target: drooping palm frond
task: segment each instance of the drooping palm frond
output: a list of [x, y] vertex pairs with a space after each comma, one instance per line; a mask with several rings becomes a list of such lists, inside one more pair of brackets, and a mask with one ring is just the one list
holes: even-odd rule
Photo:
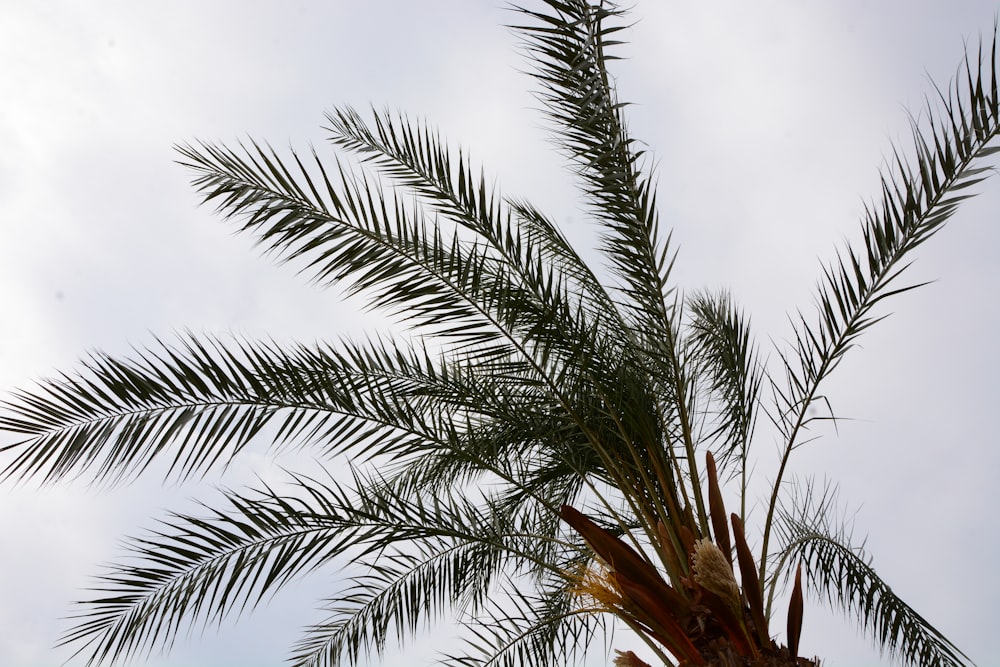
[[[19, 393], [6, 403], [0, 426], [24, 438], [2, 450], [13, 458], [2, 471], [5, 478], [41, 475], [47, 482], [84, 471], [99, 480], [115, 482], [141, 472], [158, 457], [170, 460], [170, 474], [184, 478], [225, 464], [269, 423], [276, 425], [276, 442], [323, 443], [329, 454], [353, 449], [356, 454], [392, 450], [403, 453], [437, 439], [432, 412], [425, 407], [432, 394], [419, 390], [421, 381], [432, 383], [437, 379], [429, 359], [399, 348], [345, 345], [341, 348], [300, 346], [287, 352], [275, 345], [186, 336], [174, 347], [163, 343], [122, 360], [95, 353], [80, 372], [47, 381], [35, 393]], [[438, 416], [450, 415], [453, 409], [442, 401], [434, 408]]]
[[970, 659], [922, 616], [895, 594], [883, 578], [876, 572], [862, 546], [852, 546], [850, 533], [843, 522], [838, 523], [837, 491], [828, 486], [818, 493], [810, 482], [790, 505], [781, 508], [777, 528], [781, 543], [778, 555], [781, 563], [801, 563], [807, 587], [812, 594], [841, 609], [860, 626], [882, 653], [912, 667], [962, 667], [972, 664]]
[[[146, 466], [157, 456], [167, 456], [183, 473], [203, 472], [212, 460], [225, 462], [270, 422], [277, 442], [318, 443], [328, 456], [347, 451], [366, 456], [391, 455], [400, 462], [423, 451], [420, 465], [402, 467], [399, 479], [408, 488], [432, 492], [470, 482], [485, 474], [507, 481], [509, 490], [496, 498], [490, 518], [464, 537], [479, 536], [479, 544], [460, 548], [458, 555], [494, 554], [481, 541], [502, 517], [524, 516], [526, 511], [572, 502], [587, 474], [600, 473], [601, 458], [586, 457], [586, 436], [569, 441], [552, 430], [572, 427], [572, 418], [559, 427], [538, 391], [469, 366], [435, 365], [425, 351], [376, 345], [300, 347], [286, 353], [276, 346], [187, 338], [178, 348], [165, 345], [122, 362], [100, 357], [75, 379], [51, 383], [53, 395], [24, 402], [15, 421], [22, 432], [35, 436], [11, 448], [21, 452], [8, 474], [32, 469], [53, 478], [97, 468], [97, 475]], [[67, 641], [85, 646], [96, 663], [112, 655], [133, 655], [164, 641], [181, 627], [181, 619], [218, 618], [298, 573], [299, 521], [313, 520], [332, 554], [357, 544], [358, 538], [344, 534], [338, 511], [375, 507], [397, 540], [413, 539], [403, 528], [404, 505], [376, 505], [371, 494], [382, 488], [368, 483], [359, 485], [363, 497], [310, 509], [295, 506], [272, 493], [263, 502], [231, 495], [230, 502], [239, 508], [238, 520], [220, 512], [210, 520], [179, 516], [154, 539], [138, 543], [145, 563], [121, 568], [105, 581], [104, 595], [87, 606]], [[540, 572], [557, 557], [548, 546], [560, 529], [551, 510], [520, 530], [521, 539], [541, 540], [530, 560]], [[218, 446], [217, 436], [234, 418], [215, 409], [220, 404], [243, 410], [259, 429], [241, 434], [231, 452]], [[103, 399], [102, 423], [90, 424], [78, 410], [86, 396], [91, 413]], [[463, 569], [482, 578], [498, 565], [480, 557]], [[441, 514], [421, 513], [412, 525], [445, 526]], [[48, 441], [61, 437], [60, 430], [83, 433], [72, 441], [80, 451]], [[261, 536], [243, 527], [272, 523], [270, 536]], [[538, 462], [537, 456], [566, 465], [559, 470]], [[440, 561], [441, 549], [427, 551], [428, 562]], [[126, 460], [109, 458], [108, 449], [129, 454]], [[388, 619], [390, 606], [368, 607]], [[437, 580], [421, 582], [419, 590], [434, 590]], [[438, 468], [425, 466], [427, 455], [440, 459]], [[259, 591], [248, 579], [266, 579]], [[378, 625], [353, 622], [367, 632]], [[553, 435], [562, 447], [546, 446]], [[126, 417], [128, 428], [115, 429]]]
[[516, 651], [522, 660], [533, 650], [532, 659], [538, 662], [547, 654], [565, 657], [579, 649], [581, 636], [589, 637], [600, 623], [591, 616], [579, 613], [573, 597], [564, 585], [551, 589], [543, 611], [535, 609], [530, 617], [523, 588], [545, 590], [530, 578], [502, 573], [496, 577], [484, 577], [484, 565], [502, 555], [489, 545], [467, 543], [449, 548], [437, 548], [419, 553], [382, 555], [369, 574], [355, 578], [351, 587], [329, 600], [324, 610], [330, 616], [307, 629], [306, 634], [294, 648], [290, 663], [299, 667], [331, 667], [346, 662], [355, 664], [361, 659], [380, 656], [390, 643], [402, 644], [421, 627], [429, 628], [442, 619], [442, 610], [454, 609], [460, 622], [470, 629], [469, 643], [476, 648], [468, 656], [443, 658], [442, 664], [508, 664]]
[[537, 593], [527, 593], [519, 588], [515, 580], [503, 587], [506, 595], [503, 602], [494, 602], [486, 606], [478, 616], [465, 623], [468, 635], [465, 641], [466, 653], [444, 655], [441, 663], [442, 667], [519, 667], [526, 664], [572, 665], [581, 663], [585, 654], [579, 648], [589, 645], [605, 627], [602, 619], [579, 608], [565, 581], [560, 581], [561, 586]]
[[380, 553], [377, 562], [370, 565], [370, 573], [353, 577], [351, 585], [329, 600], [323, 610], [329, 617], [307, 628], [305, 636], [294, 646], [291, 663], [303, 667], [333, 666], [344, 662], [357, 663], [361, 658], [381, 656], [392, 638], [401, 645], [421, 627], [430, 627], [450, 605], [463, 612], [468, 599], [474, 605], [486, 593], [503, 554], [490, 544], [467, 542], [447, 545], [437, 544], [414, 553], [400, 552]]
[[172, 514], [152, 534], [131, 540], [127, 546], [133, 558], [114, 566], [98, 580], [95, 598], [79, 603], [79, 609], [71, 618], [80, 622], [64, 634], [60, 643], [77, 646], [76, 655], [86, 655], [89, 664], [102, 664], [112, 658], [129, 659], [145, 656], [158, 647], [169, 646], [185, 626], [220, 622], [223, 617], [255, 606], [267, 595], [276, 591], [297, 575], [311, 571], [342, 552], [355, 539], [359, 528], [345, 531], [343, 518], [330, 511], [336, 503], [316, 503], [316, 493], [293, 499], [266, 489], [254, 495], [226, 493], [227, 508], [222, 510], [206, 507], [207, 517]]
[[534, 523], [524, 512], [514, 514], [452, 495], [429, 495], [414, 485], [355, 474], [350, 484], [293, 475], [291, 489], [225, 493], [225, 509], [210, 509], [208, 516], [174, 515], [151, 535], [130, 541], [132, 557], [100, 578], [95, 597], [84, 602], [74, 618], [82, 621], [64, 635], [62, 642], [79, 646], [77, 653], [86, 655], [90, 664], [103, 664], [109, 657], [136, 658], [170, 643], [183, 627], [220, 622], [226, 616], [241, 613], [296, 578], [334, 560], [361, 570], [352, 587], [338, 594], [331, 619], [310, 629], [296, 650], [295, 662], [301, 665], [335, 665], [346, 659], [355, 663], [363, 651], [382, 652], [392, 628], [400, 641], [445, 612], [477, 613], [494, 590], [494, 580], [540, 572], [558, 581], [560, 571], [541, 559], [534, 541], [548, 538], [531, 533]]
[[481, 508], [451, 495], [415, 494], [416, 486], [370, 481], [354, 485], [363, 488], [352, 510], [357, 521], [370, 527], [381, 526], [379, 537], [366, 550], [367, 556], [355, 561], [355, 569], [362, 569], [348, 588], [329, 600], [325, 610], [329, 615], [322, 623], [311, 626], [294, 649], [293, 664], [312, 667], [331, 666], [346, 661], [355, 663], [365, 654], [380, 655], [392, 635], [401, 644], [421, 626], [430, 624], [451, 608], [460, 616], [480, 609], [493, 588], [493, 580], [524, 567], [528, 560], [537, 562], [538, 557], [523, 550], [530, 537], [514, 516]]
[[[85, 472], [97, 479], [113, 482], [142, 471], [157, 457], [170, 460], [170, 474], [182, 477], [205, 472], [226, 463], [269, 423], [276, 428], [272, 438], [279, 445], [318, 445], [326, 457], [350, 451], [355, 457], [390, 453], [397, 458], [423, 450], [446, 452], [460, 445], [457, 434], [475, 412], [474, 424], [488, 434], [491, 419], [506, 425], [511, 415], [523, 408], [525, 422], [545, 426], [531, 411], [546, 412], [546, 395], [528, 384], [506, 391], [503, 379], [469, 366], [448, 366], [420, 348], [382, 343], [299, 346], [286, 350], [275, 344], [185, 336], [175, 346], [164, 343], [121, 360], [97, 353], [78, 373], [47, 381], [36, 392], [17, 394], [5, 404], [0, 426], [23, 439], [3, 448], [12, 459], [3, 470], [7, 478], [39, 475], [48, 481]], [[493, 449], [493, 460], [503, 460], [505, 449]], [[484, 457], [491, 451], [484, 445], [480, 449]], [[469, 445], [466, 458], [477, 451]]]

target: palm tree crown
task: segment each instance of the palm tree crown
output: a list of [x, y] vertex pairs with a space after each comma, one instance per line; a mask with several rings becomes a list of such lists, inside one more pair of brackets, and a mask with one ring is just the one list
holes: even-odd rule
[[[820, 387], [864, 332], [880, 320], [880, 302], [916, 286], [900, 280], [913, 250], [937, 231], [990, 172], [983, 162], [1000, 127], [994, 40], [966, 59], [961, 75], [914, 124], [912, 150], [896, 150], [883, 174], [879, 196], [864, 210], [861, 243], [844, 247], [822, 273], [813, 310], [795, 311], [789, 343], [761, 356], [747, 318], [726, 292], [681, 293], [671, 278], [674, 250], [658, 219], [656, 173], [628, 129], [608, 68], [625, 25], [622, 10], [608, 2], [544, 0], [516, 10], [543, 106], [600, 233], [601, 270], [587, 264], [549, 217], [529, 203], [492, 188], [465, 151], [451, 147], [426, 123], [395, 113], [337, 108], [326, 115], [331, 142], [343, 159], [324, 161], [317, 152], [280, 154], [265, 144], [181, 146], [179, 153], [201, 195], [281, 260], [295, 263], [318, 284], [344, 283], [411, 328], [415, 337], [286, 346], [267, 341], [187, 335], [120, 358], [95, 353], [78, 370], [11, 395], [0, 414], [0, 427], [19, 437], [3, 449], [3, 478], [54, 481], [74, 476], [119, 483], [164, 458], [172, 476], [185, 478], [224, 466], [256, 438], [282, 449], [307, 446], [330, 467], [327, 476], [290, 473], [288, 485], [227, 492], [223, 506], [170, 516], [156, 532], [130, 542], [133, 557], [106, 573], [64, 637], [92, 665], [127, 659], [169, 644], [178, 631], [251, 608], [294, 578], [332, 563], [350, 564], [355, 576], [322, 602], [324, 618], [306, 630], [290, 655], [296, 667], [351, 665], [445, 616], [456, 616], [465, 626], [466, 652], [441, 657], [446, 665], [562, 664], [578, 657], [611, 617], [627, 625], [653, 658], [684, 665], [805, 665], [798, 646], [806, 591], [847, 611], [888, 653], [911, 665], [969, 665], [965, 655], [893, 592], [839, 524], [832, 490], [790, 481], [787, 463], [816, 420], [829, 417]], [[782, 444], [777, 468], [752, 522], [748, 482], [758, 421], [770, 427]], [[615, 664], [645, 664], [628, 650]], [[735, 513], [726, 510], [725, 490], [738, 499]], [[776, 601], [788, 585], [787, 613]]]

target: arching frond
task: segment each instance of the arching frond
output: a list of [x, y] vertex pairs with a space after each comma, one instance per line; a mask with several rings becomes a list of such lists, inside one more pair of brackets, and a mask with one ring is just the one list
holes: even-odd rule
[[208, 508], [206, 517], [173, 514], [151, 533], [127, 543], [130, 559], [114, 566], [100, 578], [93, 598], [80, 603], [78, 610], [71, 618], [78, 623], [62, 637], [61, 643], [77, 646], [77, 655], [86, 655], [89, 664], [103, 664], [114, 659], [143, 657], [156, 648], [170, 645], [183, 628], [219, 622], [226, 616], [254, 606], [296, 576], [311, 571], [345, 550], [359, 536], [357, 527], [345, 528], [343, 519], [330, 511], [331, 502], [317, 503], [315, 493], [286, 498], [268, 488], [253, 494], [226, 493], [226, 509]]
[[427, 219], [422, 210], [384, 191], [379, 183], [353, 174], [340, 165], [333, 179], [314, 152], [312, 173], [293, 151], [289, 166], [272, 150], [254, 145], [239, 151], [207, 144], [178, 148], [186, 165], [197, 173], [194, 183], [206, 202], [219, 201], [220, 213], [244, 220], [242, 230], [251, 233], [281, 259], [300, 261], [318, 284], [350, 280], [351, 291], [365, 291], [372, 303], [391, 312], [405, 314], [406, 321], [467, 342], [483, 344], [495, 341], [515, 326], [509, 307], [537, 309], [537, 301], [520, 287], [511, 272], [486, 245], [469, 240]]
[[[170, 462], [169, 475], [185, 477], [225, 465], [268, 425], [274, 426], [273, 439], [277, 444], [319, 444], [321, 453], [330, 456], [349, 451], [356, 456], [391, 454], [397, 457], [448, 444], [455, 427], [450, 417], [496, 406], [490, 380], [433, 359], [425, 350], [386, 342], [376, 343], [280, 347], [275, 344], [187, 335], [172, 345], [163, 342], [123, 360], [95, 353], [78, 373], [46, 381], [31, 392], [22, 391], [6, 402], [0, 415], [0, 427], [23, 438], [2, 450], [11, 459], [2, 472], [6, 478], [40, 476], [48, 482], [84, 472], [99, 480], [115, 482], [139, 473], [160, 457]], [[524, 398], [538, 406], [543, 396], [528, 394]]]
[[84, 602], [74, 618], [80, 622], [62, 638], [97, 665], [110, 658], [140, 656], [169, 643], [185, 627], [213, 623], [256, 604], [288, 582], [336, 558], [364, 572], [354, 578], [352, 587], [338, 595], [329, 620], [310, 629], [297, 647], [294, 660], [301, 665], [334, 665], [346, 658], [355, 662], [362, 651], [380, 652], [391, 629], [401, 640], [448, 610], [477, 613], [498, 577], [541, 571], [551, 578], [559, 572], [542, 557], [534, 542], [551, 538], [533, 533], [535, 521], [523, 512], [513, 514], [487, 501], [483, 507], [455, 494], [431, 495], [409, 482], [399, 483], [355, 472], [350, 484], [294, 475], [291, 488], [225, 493], [226, 508], [209, 511], [208, 516], [174, 515], [151, 535], [130, 541], [131, 558], [100, 578], [96, 597]]
[[[616, 307], [604, 288], [555, 224], [526, 202], [504, 201], [487, 185], [485, 174], [475, 175], [470, 157], [459, 150], [456, 155], [427, 125], [385, 112], [374, 112], [371, 126], [352, 108], [339, 108], [327, 114], [334, 144], [357, 153], [367, 162], [375, 165], [380, 174], [390, 177], [414, 192], [433, 209], [483, 238], [503, 256], [513, 269], [531, 271], [536, 263], [554, 268], [571, 279], [571, 292], [578, 292], [601, 317], [621, 325]], [[526, 274], [526, 284], [535, 282]]]
[[514, 581], [503, 587], [502, 602], [494, 602], [466, 624], [469, 635], [466, 640], [467, 651], [462, 654], [447, 654], [440, 663], [446, 667], [517, 667], [530, 664], [572, 665], [582, 663], [585, 653], [580, 648], [591, 645], [605, 630], [604, 617], [576, 609], [574, 599], [564, 587], [552, 588], [548, 593], [530, 594], [518, 589]]
[[309, 627], [303, 639], [297, 644], [291, 662], [302, 667], [331, 667], [344, 661], [355, 663], [364, 656], [380, 654], [391, 639], [401, 643], [419, 629], [447, 616], [462, 618], [479, 614], [497, 594], [497, 581], [530, 578], [532, 585], [542, 580], [561, 581], [559, 558], [547, 556], [546, 543], [558, 546], [557, 538], [535, 532], [539, 524], [532, 512], [515, 511], [489, 497], [479, 506], [456, 494], [430, 491], [408, 479], [390, 481], [371, 477], [354, 484], [359, 490], [352, 506], [358, 517], [370, 517], [370, 522], [385, 521], [385, 537], [372, 542], [367, 555], [354, 563], [364, 571], [352, 579], [351, 587], [329, 600], [325, 610], [330, 615], [323, 622]]
[[986, 179], [993, 171], [981, 161], [1000, 149], [989, 145], [1000, 132], [1000, 96], [997, 92], [996, 36], [987, 61], [982, 59], [982, 44], [976, 56], [966, 55], [960, 77], [944, 92], [939, 91], [939, 103], [927, 102], [925, 120], [914, 119], [912, 127], [913, 157], [908, 161], [900, 149], [894, 149], [892, 160], [881, 175], [881, 201], [866, 206], [861, 226], [862, 247], [846, 246], [838, 255], [837, 261], [824, 268], [824, 276], [818, 285], [816, 321], [810, 321], [802, 313], [795, 319], [795, 351], [785, 356], [788, 387], [777, 392], [781, 402], [778, 422], [789, 439], [809, 421], [803, 416], [816, 395], [817, 385], [833, 370], [861, 334], [880, 319], [872, 310], [884, 300], [918, 286], [898, 284], [901, 274], [907, 269], [911, 252], [938, 231], [964, 201], [975, 194], [967, 189]]
[[788, 564], [801, 563], [807, 589], [815, 596], [842, 610], [863, 629], [880, 651], [912, 667], [961, 667], [972, 665], [972, 661], [938, 630], [894, 593], [892, 589], [873, 567], [863, 548], [851, 545], [850, 533], [840, 519], [836, 506], [836, 492], [829, 487], [817, 494], [810, 484], [797, 500], [780, 514], [778, 528], [781, 541], [780, 562]]
[[304, 636], [295, 646], [290, 661], [297, 667], [331, 667], [345, 663], [355, 664], [363, 658], [381, 656], [390, 640], [402, 645], [422, 627], [429, 627], [450, 611], [459, 614], [470, 607], [476, 608], [490, 589], [491, 582], [503, 569], [511, 554], [484, 539], [478, 542], [451, 540], [411, 552], [405, 550], [379, 554], [377, 561], [370, 563], [368, 572], [354, 578], [350, 587], [331, 598], [323, 610], [329, 615], [322, 622], [308, 627]]
[[15, 458], [3, 469], [4, 478], [40, 475], [48, 482], [89, 469], [96, 478], [114, 481], [141, 471], [172, 444], [176, 447], [172, 469], [184, 476], [226, 462], [242, 449], [281, 406], [280, 396], [267, 396], [266, 379], [259, 374], [253, 360], [215, 348], [214, 342], [189, 339], [178, 349], [167, 347], [139, 353], [132, 359], [121, 360], [95, 353], [78, 373], [46, 381], [32, 392], [22, 391], [5, 403], [0, 426], [26, 438], [3, 449]]

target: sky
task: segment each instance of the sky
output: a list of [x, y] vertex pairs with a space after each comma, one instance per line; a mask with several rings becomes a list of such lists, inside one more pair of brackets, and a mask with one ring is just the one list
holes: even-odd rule
[[[233, 143], [247, 137], [333, 153], [324, 145], [323, 112], [339, 104], [396, 108], [427, 119], [471, 152], [504, 189], [546, 210], [581, 245], [594, 239], [571, 179], [546, 132], [515, 36], [502, 26], [514, 19], [499, 3], [452, 0], [345, 2], [172, 1], [0, 2], [0, 388], [13, 389], [72, 366], [91, 349], [120, 354], [182, 330], [308, 341], [358, 335], [381, 322], [360, 313], [361, 302], [309, 286], [289, 268], [277, 266], [199, 203], [171, 146], [198, 139]], [[673, 228], [680, 254], [674, 277], [684, 290], [729, 287], [750, 314], [762, 345], [788, 338], [787, 312], [809, 307], [821, 266], [845, 239], [855, 238], [864, 201], [877, 193], [879, 165], [908, 130], [908, 112], [954, 74], [966, 43], [992, 28], [998, 6], [981, 0], [841, 0], [690, 3], [638, 0], [615, 76], [634, 134], [657, 157], [662, 223]], [[862, 339], [827, 386], [827, 396], [844, 421], [795, 454], [794, 473], [834, 480], [877, 569], [898, 593], [981, 665], [993, 656], [1000, 587], [996, 573], [999, 456], [994, 424], [1000, 354], [994, 343], [999, 322], [1000, 184], [992, 180], [917, 255], [909, 280], [931, 284], [890, 302], [887, 319]], [[0, 487], [0, 664], [21, 667], [61, 665], [70, 653], [52, 646], [81, 591], [120, 550], [120, 539], [140, 532], [167, 509], [189, 507], [191, 497], [212, 501], [215, 484], [238, 485], [275, 468], [275, 462], [256, 452], [235, 464], [224, 479], [167, 487], [152, 478], [109, 492], [78, 485]], [[154, 667], [253, 667], [280, 664], [336, 571], [298, 583], [254, 615], [179, 640], [171, 653], [147, 662]], [[887, 664], [840, 614], [808, 602], [802, 646], [834, 666]], [[406, 646], [406, 664], [427, 664], [449, 629]], [[773, 474], [773, 443], [760, 443], [759, 473]]]

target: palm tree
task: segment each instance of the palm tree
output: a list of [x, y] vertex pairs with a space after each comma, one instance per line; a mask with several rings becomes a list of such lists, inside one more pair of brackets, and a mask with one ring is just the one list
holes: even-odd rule
[[[188, 335], [117, 358], [95, 353], [78, 370], [12, 395], [0, 416], [0, 426], [18, 439], [3, 448], [5, 479], [126, 481], [163, 459], [171, 477], [186, 478], [222, 468], [257, 438], [281, 450], [306, 446], [331, 467], [325, 475], [290, 473], [288, 485], [226, 492], [223, 507], [170, 516], [155, 533], [131, 541], [132, 558], [110, 568], [64, 638], [90, 665], [128, 659], [168, 645], [177, 632], [251, 608], [295, 578], [332, 563], [351, 564], [355, 576], [322, 603], [327, 618], [307, 629], [292, 651], [291, 664], [307, 667], [354, 663], [442, 617], [457, 616], [465, 628], [466, 653], [442, 657], [445, 665], [559, 664], [577, 658], [612, 618], [632, 629], [653, 660], [682, 665], [807, 665], [798, 648], [804, 590], [847, 611], [887, 653], [914, 665], [968, 665], [968, 658], [894, 593], [840, 525], [832, 489], [789, 479], [788, 459], [830, 413], [820, 388], [861, 334], [879, 320], [879, 303], [914, 286], [900, 281], [913, 249], [936, 232], [989, 171], [983, 162], [1000, 127], [995, 41], [966, 59], [963, 72], [914, 123], [912, 151], [896, 150], [883, 174], [881, 193], [864, 211], [861, 245], [844, 247], [822, 273], [814, 311], [795, 311], [789, 346], [777, 345], [770, 363], [761, 356], [746, 317], [725, 292], [683, 294], [670, 277], [675, 252], [657, 217], [657, 190], [652, 165], [629, 132], [608, 69], [624, 16], [611, 2], [544, 0], [537, 9], [517, 8], [544, 106], [600, 231], [601, 272], [586, 263], [549, 217], [525, 201], [497, 193], [463, 150], [452, 149], [426, 123], [388, 112], [336, 108], [326, 116], [333, 146], [356, 161], [323, 162], [317, 153], [281, 155], [263, 143], [232, 148], [206, 143], [178, 148], [200, 194], [282, 260], [296, 263], [319, 284], [343, 282], [409, 327], [414, 337], [301, 345]], [[759, 442], [758, 421], [778, 435], [782, 456], [751, 524], [751, 444]], [[783, 639], [776, 630], [780, 593], [791, 584]], [[646, 664], [627, 649], [615, 664]], [[737, 497], [738, 512], [726, 511], [724, 494]], [[347, 460], [348, 474], [334, 474], [333, 463]]]

